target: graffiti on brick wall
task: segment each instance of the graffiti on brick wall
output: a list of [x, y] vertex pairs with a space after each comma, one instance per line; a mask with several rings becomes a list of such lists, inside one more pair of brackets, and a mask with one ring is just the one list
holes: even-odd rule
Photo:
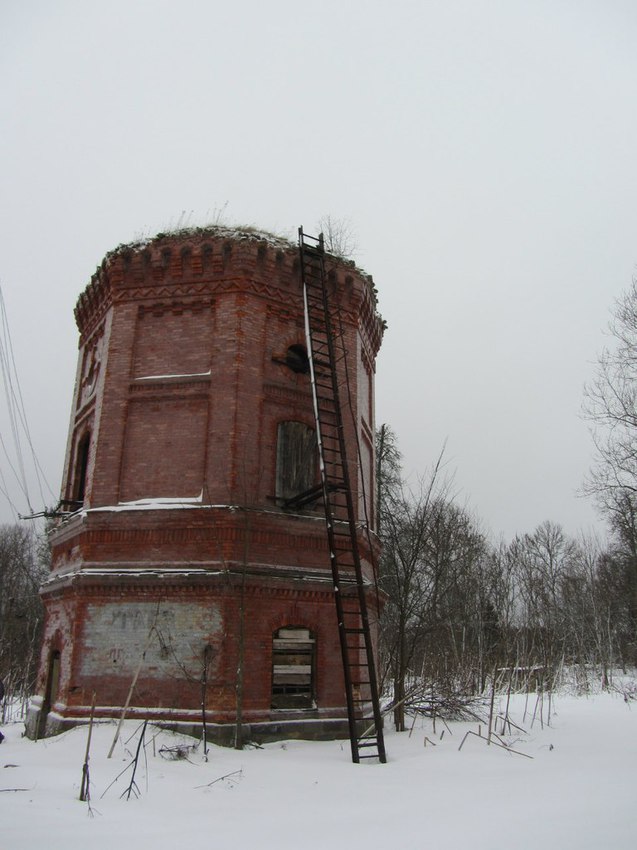
[[213, 603], [195, 602], [186, 603], [116, 602], [103, 605], [89, 605], [86, 613], [81, 671], [84, 676], [98, 676], [117, 674], [128, 675], [137, 667], [144, 653], [143, 671], [145, 677], [161, 677], [178, 674], [180, 670], [190, 670], [194, 674], [200, 666], [204, 648], [215, 641], [216, 636], [220, 634], [222, 623], [219, 606]]

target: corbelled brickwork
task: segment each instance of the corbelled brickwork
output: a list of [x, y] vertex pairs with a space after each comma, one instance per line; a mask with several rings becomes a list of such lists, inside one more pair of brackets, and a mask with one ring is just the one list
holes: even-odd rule
[[[138, 667], [140, 672], [131, 700], [130, 714], [193, 725], [201, 720], [202, 679], [209, 727], [219, 740], [230, 740], [239, 711], [248, 737], [344, 735], [345, 700], [324, 522], [319, 505], [294, 514], [284, 506], [290, 485], [316, 477], [314, 454], [307, 456], [314, 424], [309, 378], [302, 361], [306, 347], [297, 249], [286, 241], [265, 235], [217, 228], [158, 236], [147, 243], [121, 247], [108, 254], [77, 303], [76, 318], [80, 334], [78, 367], [63, 482], [62, 504], [69, 513], [52, 532], [53, 569], [43, 590], [46, 618], [40, 675], [27, 726], [30, 735], [49, 734], [86, 716], [95, 692], [98, 716], [115, 716], [121, 711]], [[329, 261], [330, 298], [349, 353], [340, 369], [351, 394], [352, 414], [345, 424], [360, 524], [371, 526], [372, 534], [360, 533], [364, 567], [370, 577], [377, 553], [374, 535], [373, 373], [383, 331], [371, 279], [349, 263]], [[376, 594], [370, 593], [370, 610], [377, 610]]]

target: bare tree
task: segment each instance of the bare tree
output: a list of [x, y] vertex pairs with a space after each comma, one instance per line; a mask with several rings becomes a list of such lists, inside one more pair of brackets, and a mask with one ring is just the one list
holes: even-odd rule
[[612, 670], [615, 663], [621, 660], [622, 650], [626, 649], [622, 642], [626, 618], [622, 614], [622, 592], [614, 580], [619, 575], [615, 565], [610, 563], [609, 556], [594, 537], [583, 537], [577, 546], [577, 555], [562, 579], [562, 608], [565, 632], [565, 643], [569, 661], [573, 662], [579, 674], [579, 682], [587, 689], [590, 671], [598, 674], [603, 687], [609, 687], [612, 681]]
[[591, 423], [596, 452], [596, 461], [586, 485], [587, 491], [595, 496], [604, 510], [615, 512], [627, 496], [637, 496], [637, 278], [628, 291], [616, 302], [609, 327], [612, 344], [599, 355], [595, 380], [585, 387], [584, 414]]
[[357, 248], [357, 244], [352, 224], [347, 218], [336, 218], [328, 214], [320, 218], [317, 226], [319, 230], [323, 235], [325, 248], [328, 253], [336, 257], [343, 259], [351, 259]]
[[25, 701], [32, 691], [35, 679], [43, 614], [39, 593], [39, 588], [48, 570], [48, 546], [37, 535], [31, 526], [19, 525], [1, 525], [0, 531], [0, 678], [4, 681], [7, 698], [19, 698]]
[[376, 440], [376, 504], [377, 508], [376, 527], [380, 534], [384, 509], [387, 509], [393, 500], [398, 500], [402, 484], [401, 477], [401, 454], [398, 448], [397, 437], [389, 425], [383, 424], [377, 429]]
[[[439, 579], [432, 572], [426, 558], [426, 545], [435, 523], [436, 514], [441, 510], [447, 485], [442, 479], [442, 452], [429, 477], [421, 482], [417, 492], [413, 492], [395, 477], [397, 469], [390, 467], [386, 475], [381, 471], [380, 505], [383, 549], [379, 583], [387, 598], [381, 621], [381, 642], [385, 671], [391, 674], [395, 707], [394, 722], [399, 731], [405, 729], [405, 690], [408, 671], [413, 666], [416, 650], [420, 646], [427, 626], [427, 614], [439, 589]], [[398, 454], [394, 451], [392, 463], [397, 463]]]
[[571, 574], [578, 555], [576, 544], [566, 536], [560, 526], [547, 521], [538, 526], [533, 533], [514, 538], [510, 548], [515, 564], [519, 600], [517, 621], [519, 626], [517, 653], [519, 659], [527, 668], [536, 667], [544, 685], [552, 685], [555, 674], [568, 652], [568, 632], [564, 615], [563, 593], [566, 577]]
[[585, 484], [585, 491], [594, 496], [603, 513], [608, 517], [621, 557], [621, 568], [626, 580], [633, 626], [633, 640], [637, 640], [637, 278], [628, 289], [615, 303], [609, 328], [612, 345], [603, 350], [598, 359], [596, 378], [585, 389], [584, 414], [590, 422], [596, 453], [595, 463]]

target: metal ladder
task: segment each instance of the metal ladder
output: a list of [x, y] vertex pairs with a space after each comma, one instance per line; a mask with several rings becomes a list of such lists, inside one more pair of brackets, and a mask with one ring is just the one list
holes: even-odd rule
[[353, 501], [340, 394], [341, 384], [347, 380], [344, 341], [340, 332], [340, 322], [334, 321], [327, 286], [323, 235], [312, 237], [304, 233], [302, 226], [298, 231], [305, 318], [305, 328], [315, 419], [321, 482], [315, 489], [299, 496], [297, 506], [322, 497], [325, 514], [345, 684], [352, 759], [357, 764], [363, 759], [377, 759], [383, 764], [386, 760], [378, 688], [366, 597], [371, 587], [362, 573], [356, 514]]

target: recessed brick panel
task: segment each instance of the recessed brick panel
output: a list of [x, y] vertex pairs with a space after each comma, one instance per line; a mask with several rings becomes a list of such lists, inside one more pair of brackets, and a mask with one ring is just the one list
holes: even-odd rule
[[178, 305], [173, 308], [140, 309], [138, 316], [135, 336], [133, 366], [133, 377], [137, 379], [160, 376], [203, 374], [210, 370], [213, 328], [213, 318], [210, 306], [190, 306], [186, 309]]
[[124, 444], [120, 493], [120, 501], [125, 502], [149, 498], [194, 498], [200, 495], [203, 488], [208, 400], [204, 398], [135, 399], [129, 403]]

